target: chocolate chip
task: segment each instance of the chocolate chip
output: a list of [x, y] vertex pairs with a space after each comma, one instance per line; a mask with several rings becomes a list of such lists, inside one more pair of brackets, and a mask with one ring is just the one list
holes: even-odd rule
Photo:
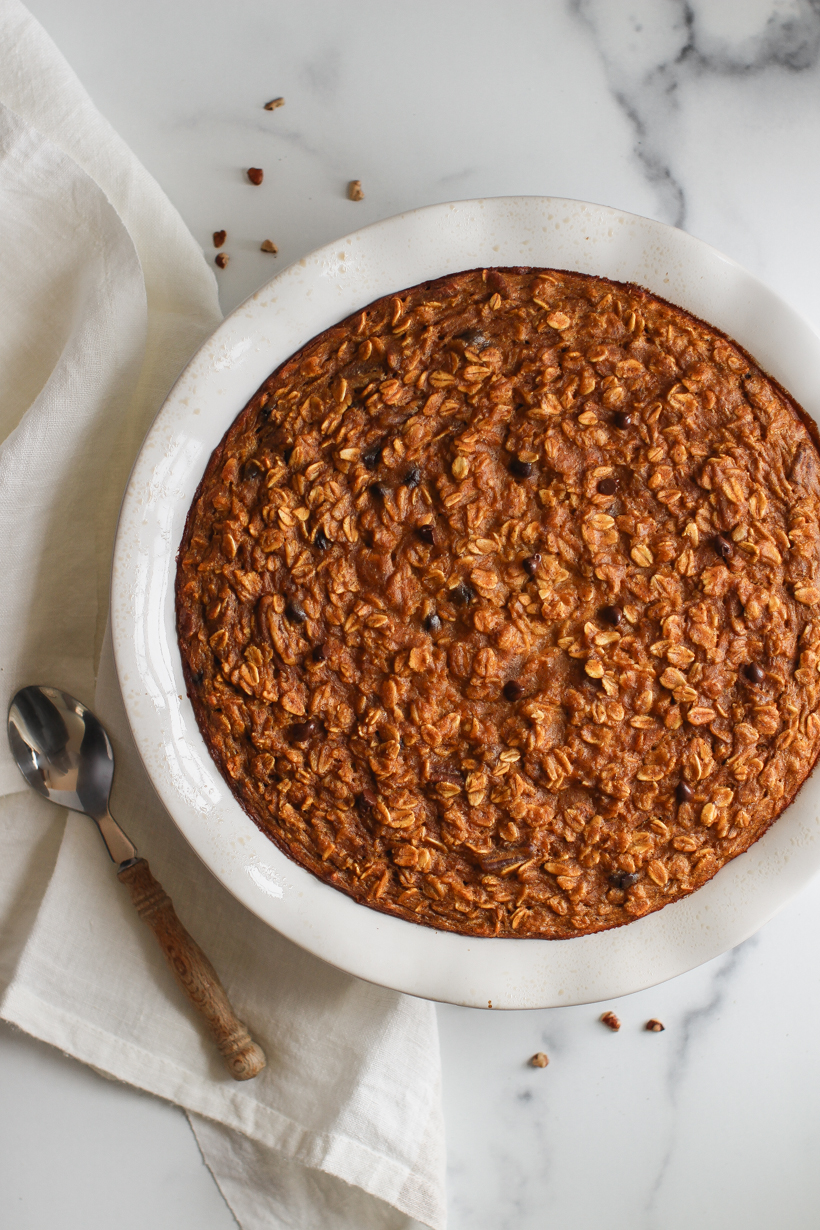
[[370, 789], [364, 789], [355, 796], [355, 802], [358, 809], [363, 812], [370, 812], [376, 805], [377, 799], [375, 794]]
[[468, 329], [458, 335], [459, 340], [463, 341], [467, 346], [473, 349], [482, 349], [489, 345], [489, 341], [485, 335], [478, 329]]
[[614, 420], [616, 426], [621, 430], [625, 430], [634, 425], [634, 416], [627, 411], [616, 413]]
[[303, 624], [308, 618], [307, 614], [302, 606], [299, 602], [294, 600], [287, 605], [284, 613], [289, 622], [296, 624]]
[[521, 684], [514, 680], [508, 680], [503, 686], [502, 691], [505, 699], [510, 702], [514, 702], [520, 699], [524, 693], [524, 689]]
[[522, 569], [530, 576], [534, 576], [536, 573], [541, 560], [541, 555], [537, 553], [525, 558], [522, 562]]
[[622, 611], [616, 606], [609, 605], [602, 608], [599, 612], [599, 617], [605, 622], [613, 626], [617, 626], [621, 623], [623, 618]]
[[605, 477], [598, 482], [597, 487], [597, 492], [602, 495], [609, 496], [616, 493], [618, 485], [616, 479], [612, 477]]
[[328, 538], [323, 529], [320, 526], [317, 530], [314, 536], [313, 543], [316, 548], [321, 551], [325, 551], [331, 546], [331, 542]]
[[533, 471], [533, 466], [531, 462], [524, 461], [517, 457], [513, 457], [509, 463], [509, 471], [514, 477], [523, 479], [531, 476]]
[[760, 666], [755, 663], [748, 663], [743, 668], [743, 673], [748, 681], [755, 685], [762, 684], [765, 680], [765, 673]]
[[369, 490], [372, 496], [376, 499], [383, 500], [388, 493], [388, 488], [379, 482], [375, 482], [370, 485]]
[[250, 458], [245, 464], [243, 473], [246, 480], [255, 480], [261, 477], [265, 473], [262, 467], [255, 458]]
[[435, 540], [433, 526], [428, 524], [417, 527], [416, 536], [423, 542], [429, 544], [433, 544]]
[[680, 781], [676, 789], [676, 795], [677, 801], [681, 804], [691, 802], [694, 797], [694, 791], [685, 781]]
[[474, 596], [473, 591], [465, 583], [460, 583], [450, 590], [450, 596], [452, 601], [458, 605], [466, 605], [470, 603]]
[[639, 877], [638, 873], [631, 873], [624, 871], [619, 871], [612, 873], [609, 877], [609, 881], [615, 888], [623, 890], [627, 889], [635, 885], [638, 881]]
[[733, 554], [733, 549], [732, 544], [721, 535], [716, 535], [712, 541], [713, 548], [717, 555], [724, 560], [730, 559]]
[[282, 454], [283, 459], [286, 465], [289, 464], [294, 451], [294, 447], [290, 446], [283, 449]]
[[194, 682], [197, 687], [200, 687], [204, 679], [204, 671], [199, 671], [194, 673], [192, 677]]
[[433, 613], [428, 614], [424, 620], [424, 627], [431, 634], [440, 630], [442, 626], [442, 622], [439, 616], [434, 611]]
[[319, 733], [321, 728], [319, 722], [315, 719], [310, 719], [305, 722], [295, 723], [290, 726], [288, 732], [292, 740], [297, 743], [304, 743], [308, 741]]
[[382, 450], [380, 446], [368, 449], [362, 456], [362, 463], [368, 470], [372, 471], [377, 468], [381, 459]]
[[412, 490], [419, 486], [421, 479], [421, 470], [417, 467], [413, 467], [404, 475], [403, 483], [406, 487]]
[[326, 661], [329, 656], [329, 650], [325, 644], [319, 644], [312, 649], [312, 658], [314, 662], [319, 663]]

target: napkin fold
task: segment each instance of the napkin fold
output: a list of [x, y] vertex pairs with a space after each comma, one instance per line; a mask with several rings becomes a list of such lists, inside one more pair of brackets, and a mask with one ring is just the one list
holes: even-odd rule
[[0, 740], [0, 1016], [113, 1077], [184, 1106], [202, 1153], [243, 1230], [275, 1226], [375, 1230], [444, 1225], [444, 1151], [438, 1045], [434, 1005], [363, 983], [302, 952], [240, 906], [200, 864], [159, 804], [132, 743], [117, 683], [106, 622], [111, 551], [121, 495], [140, 442], [176, 374], [219, 320], [215, 283], [198, 247], [163, 193], [97, 111], [45, 32], [17, 0], [0, 0], [0, 212], [4, 238], [0, 283], [0, 440], [0, 576], [0, 702], [6, 708], [16, 688], [33, 681], [55, 684], [91, 703], [109, 731], [117, 763], [112, 808], [176, 903], [177, 912], [216, 966], [234, 1005], [268, 1054], [268, 1067], [256, 1080], [239, 1085], [227, 1075], [202, 1024], [176, 985], [149, 930], [138, 920], [90, 820], [54, 807], [25, 789], [4, 740]]

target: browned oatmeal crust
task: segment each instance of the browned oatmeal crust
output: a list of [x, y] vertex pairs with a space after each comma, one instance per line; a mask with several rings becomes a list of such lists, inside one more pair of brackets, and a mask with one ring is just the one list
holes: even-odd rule
[[695, 890], [761, 835], [801, 787], [820, 750], [820, 527], [820, 456], [800, 409], [737, 345], [686, 313], [635, 286], [547, 269], [465, 271], [382, 299], [309, 343], [266, 381], [216, 448], [188, 516], [177, 573], [178, 629], [188, 692], [210, 751], [247, 813], [292, 859], [360, 902], [413, 921], [478, 936], [569, 937], [627, 923]]

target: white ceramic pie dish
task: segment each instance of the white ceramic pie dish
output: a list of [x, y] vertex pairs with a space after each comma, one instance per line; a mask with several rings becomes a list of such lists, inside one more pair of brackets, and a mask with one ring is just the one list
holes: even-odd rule
[[382, 295], [449, 272], [489, 265], [551, 266], [636, 282], [727, 332], [788, 389], [815, 419], [820, 419], [820, 340], [803, 320], [767, 288], [727, 257], [679, 230], [610, 208], [554, 198], [498, 198], [433, 206], [385, 220], [327, 246], [283, 271], [227, 318], [187, 366], [158, 415], [135, 463], [122, 508], [114, 556], [111, 612], [117, 668], [129, 720], [146, 769], [173, 819], [208, 868], [250, 910], [300, 946], [361, 978], [419, 996], [477, 1007], [532, 1008], [595, 1001], [635, 991], [673, 977], [731, 948], [758, 929], [820, 869], [820, 779], [811, 778], [790, 808], [761, 840], [692, 896], [620, 929], [564, 941], [481, 939], [454, 935], [386, 916], [356, 903], [291, 862], [255, 825], [236, 802], [207, 751], [185, 690], [175, 631], [174, 588], [176, 554], [190, 505], [209, 458], [228, 426], [270, 372], [314, 335]]

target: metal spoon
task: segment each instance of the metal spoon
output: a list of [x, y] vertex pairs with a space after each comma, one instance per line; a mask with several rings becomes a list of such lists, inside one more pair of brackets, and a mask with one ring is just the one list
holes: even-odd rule
[[113, 752], [107, 734], [95, 715], [72, 696], [53, 687], [31, 686], [21, 689], [13, 698], [8, 717], [9, 740], [16, 763], [29, 784], [51, 802], [88, 815], [95, 821], [113, 862], [118, 864], [118, 877], [128, 888], [138, 913], [153, 931], [176, 979], [196, 1008], [201, 1012], [232, 1076], [239, 1081], [251, 1078], [265, 1067], [265, 1055], [236, 1016], [209, 960], [178, 920], [170, 899], [152, 875], [146, 862], [110, 814], [108, 803], [114, 768]]

